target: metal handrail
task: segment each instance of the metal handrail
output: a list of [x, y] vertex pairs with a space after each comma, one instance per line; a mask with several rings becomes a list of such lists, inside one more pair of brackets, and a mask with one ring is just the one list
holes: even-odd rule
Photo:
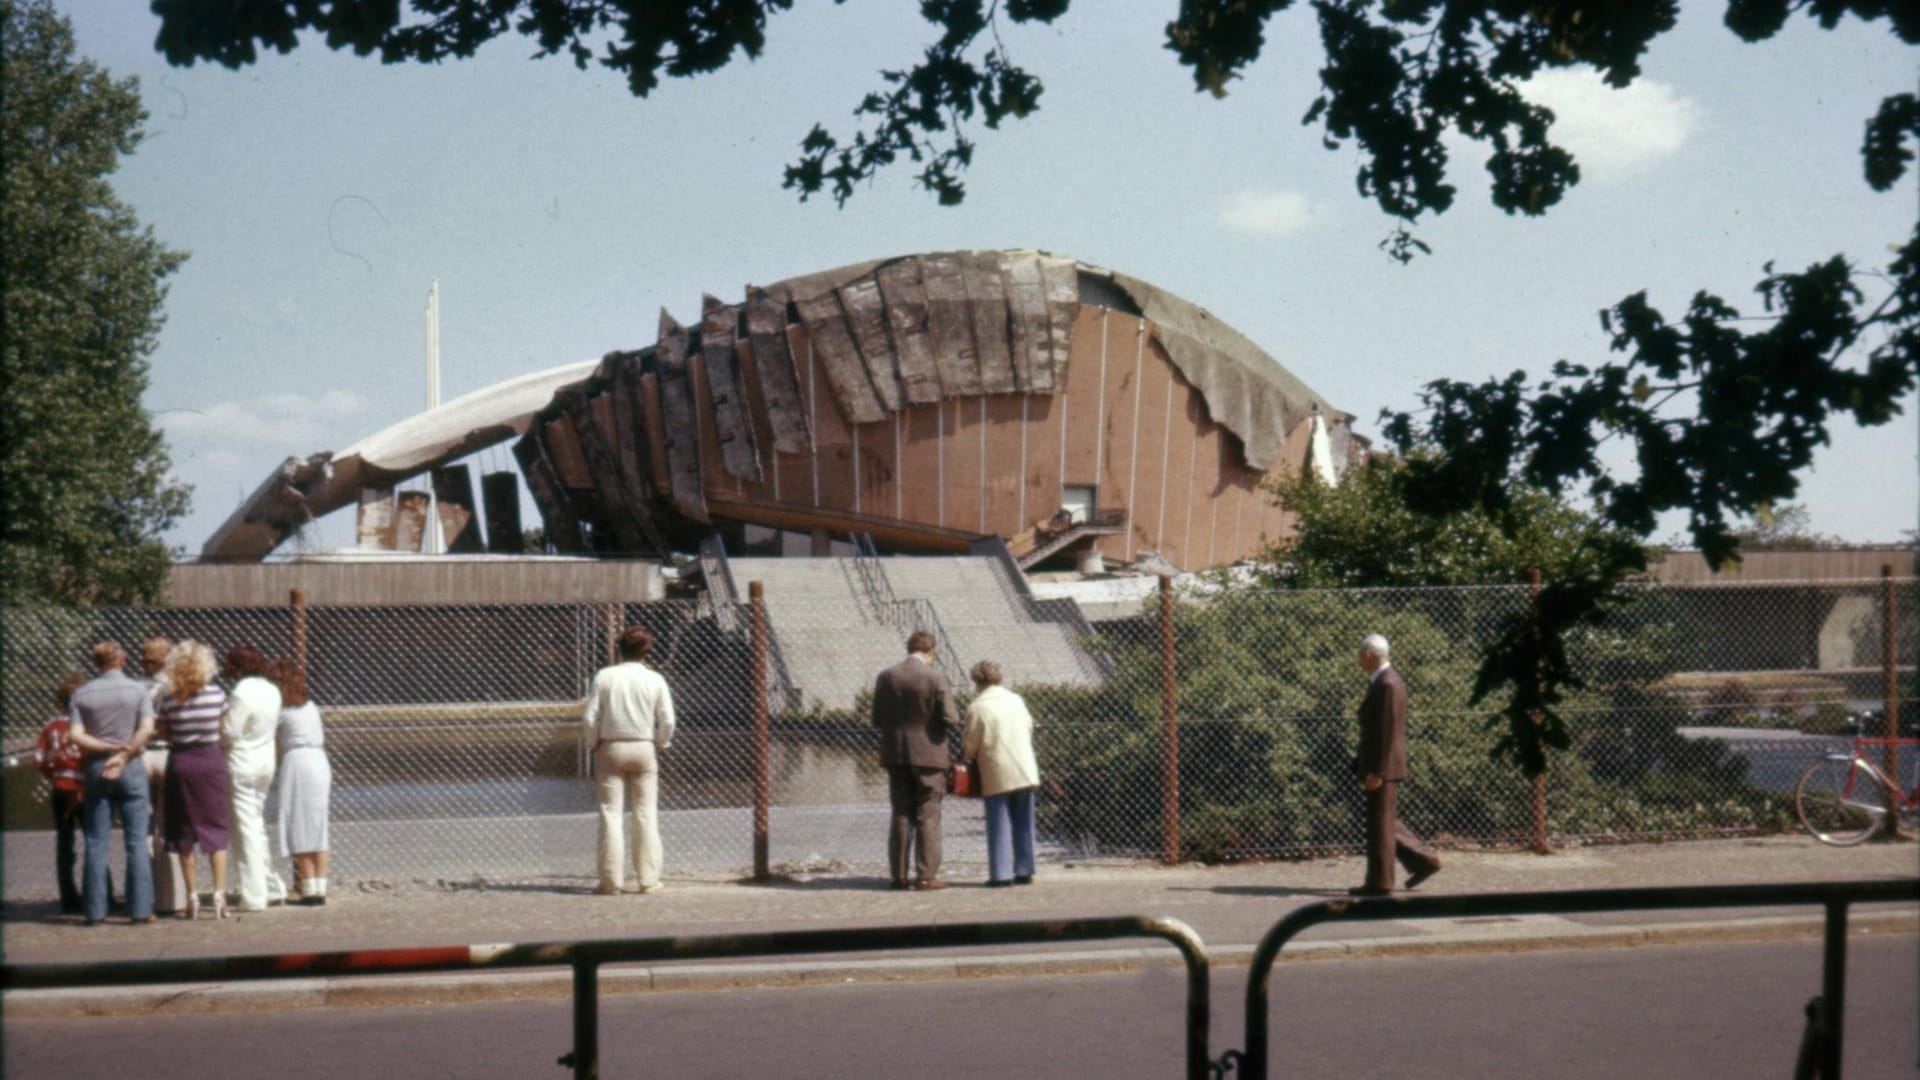
[[[708, 586], [708, 595], [716, 627], [724, 633], [739, 638], [745, 629], [738, 613], [744, 605], [722, 537], [717, 532], [704, 539], [699, 546], [699, 565]], [[775, 631], [769, 626], [767, 649], [771, 670], [768, 686], [769, 707], [777, 711], [797, 704], [798, 696]]]
[[876, 623], [889, 626], [904, 635], [923, 628], [934, 634], [938, 661], [943, 673], [953, 686], [964, 685], [967, 671], [952, 646], [950, 638], [933, 602], [921, 599], [903, 601], [896, 597], [884, 568], [877, 555], [861, 554], [860, 534], [849, 534], [855, 540], [856, 554], [850, 561], [858, 577], [868, 619]]
[[192, 982], [258, 980], [571, 965], [573, 975], [574, 1049], [558, 1061], [580, 1079], [599, 1074], [598, 1017], [598, 970], [604, 964], [835, 952], [860, 952], [1149, 937], [1164, 939], [1180, 951], [1187, 974], [1185, 1057], [1188, 1080], [1209, 1077], [1210, 961], [1203, 941], [1187, 923], [1166, 917], [1119, 916], [1080, 919], [940, 924], [522, 944], [466, 945], [425, 948], [82, 963], [8, 964], [0, 967], [0, 987], [7, 991]]
[[698, 549], [698, 564], [705, 580], [716, 624], [724, 633], [732, 634], [737, 631], [739, 623], [734, 610], [739, 598], [739, 592], [733, 579], [722, 537], [716, 533], [702, 540]]
[[1295, 910], [1270, 928], [1252, 955], [1245, 1000], [1246, 1051], [1228, 1050], [1214, 1067], [1216, 1077], [1236, 1070], [1250, 1080], [1266, 1080], [1269, 1062], [1268, 1019], [1271, 970], [1286, 943], [1309, 927], [1332, 921], [1375, 921], [1509, 915], [1589, 913], [1631, 910], [1690, 909], [1788, 905], [1823, 905], [1826, 909], [1822, 987], [1818, 1008], [1808, 1010], [1816, 1026], [1807, 1035], [1817, 1046], [1806, 1055], [1814, 1059], [1823, 1080], [1839, 1080], [1845, 1007], [1846, 912], [1851, 903], [1920, 901], [1920, 880], [1670, 887], [1429, 896], [1399, 896], [1318, 902]]

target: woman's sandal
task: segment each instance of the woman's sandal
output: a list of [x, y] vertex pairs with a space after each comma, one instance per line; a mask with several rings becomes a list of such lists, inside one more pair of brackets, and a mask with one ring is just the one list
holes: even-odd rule
[[179, 912], [178, 917], [185, 920], [194, 920], [198, 918], [200, 905], [198, 893], [188, 896], [185, 908]]
[[230, 915], [225, 895], [217, 890], [213, 898], [215, 915], [217, 919], [228, 919]]

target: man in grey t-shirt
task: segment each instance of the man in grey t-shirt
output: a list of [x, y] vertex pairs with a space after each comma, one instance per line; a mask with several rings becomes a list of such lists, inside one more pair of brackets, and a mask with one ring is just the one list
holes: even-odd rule
[[82, 810], [86, 847], [82, 895], [86, 925], [96, 925], [106, 917], [108, 906], [108, 845], [115, 808], [119, 810], [125, 832], [127, 913], [135, 924], [154, 922], [152, 869], [147, 849], [150, 809], [148, 777], [140, 753], [153, 734], [155, 717], [151, 689], [124, 674], [125, 653], [117, 643], [103, 642], [94, 647], [92, 655], [98, 674], [73, 693], [69, 714], [70, 736], [85, 754], [85, 785]]

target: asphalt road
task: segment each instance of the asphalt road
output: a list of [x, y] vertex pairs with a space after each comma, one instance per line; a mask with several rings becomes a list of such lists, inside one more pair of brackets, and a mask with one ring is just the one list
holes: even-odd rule
[[[1283, 964], [1273, 980], [1275, 1076], [1473, 1078], [1493, 1076], [1745, 1078], [1789, 1075], [1800, 1036], [1801, 1006], [1819, 987], [1818, 943], [1782, 943]], [[933, 1077], [1163, 1077], [1181, 1074], [1183, 977], [1156, 969], [1138, 974], [627, 996], [604, 1001], [601, 1018], [603, 1076], [827, 1078], [911, 1074]], [[21, 1078], [133, 1074], [149, 1079], [260, 1076], [278, 1079], [348, 1075], [563, 1077], [554, 1061], [571, 1039], [567, 1003], [542, 1001], [367, 1010], [345, 1009], [129, 1019], [5, 1021], [4, 1075]], [[1847, 1077], [1851, 1080], [1914, 1080], [1920, 1070], [1920, 940], [1908, 934], [1854, 941], [1850, 950]], [[1235, 967], [1215, 973], [1212, 1053], [1243, 1044], [1240, 1003], [1247, 970]]]

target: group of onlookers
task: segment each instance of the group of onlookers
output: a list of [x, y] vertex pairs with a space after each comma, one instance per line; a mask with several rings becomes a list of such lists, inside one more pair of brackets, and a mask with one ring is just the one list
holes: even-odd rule
[[[874, 685], [871, 721], [880, 732], [879, 759], [888, 774], [890, 814], [887, 851], [891, 887], [896, 890], [941, 891], [942, 803], [954, 780], [952, 735], [961, 731], [961, 755], [984, 797], [989, 887], [1030, 884], [1035, 876], [1035, 801], [1041, 779], [1033, 744], [1035, 721], [1021, 696], [1003, 686], [1000, 665], [983, 659], [969, 671], [975, 690], [962, 727], [948, 682], [935, 661], [936, 638], [918, 630], [907, 638], [907, 659], [879, 674]], [[584, 714], [599, 793], [599, 893], [620, 894], [626, 848], [621, 816], [623, 798], [635, 833], [632, 860], [642, 894], [659, 890], [662, 851], [657, 822], [658, 752], [669, 747], [675, 726], [671, 694], [663, 677], [643, 663], [654, 640], [646, 629], [632, 626], [620, 638], [623, 661], [603, 669], [594, 678]], [[1360, 743], [1354, 766], [1365, 796], [1367, 880], [1349, 892], [1362, 897], [1391, 894], [1396, 860], [1407, 870], [1406, 888], [1416, 887], [1441, 869], [1441, 859], [1397, 818], [1397, 791], [1406, 776], [1407, 687], [1391, 660], [1388, 639], [1374, 633], [1363, 640], [1358, 659], [1369, 685], [1359, 713]]]
[[[144, 682], [127, 675], [125, 650], [110, 640], [93, 647], [94, 677], [73, 674], [59, 687], [60, 714], [51, 719], [40, 736], [39, 767], [50, 780], [56, 829], [56, 869], [63, 912], [81, 914], [90, 927], [105, 918], [110, 906], [109, 839], [116, 814], [124, 827], [126, 910], [134, 924], [155, 922], [157, 872], [171, 903], [161, 905], [191, 920], [201, 912], [196, 855], [205, 853], [212, 877], [212, 911], [221, 919], [229, 913], [229, 850], [238, 911], [264, 911], [274, 901], [318, 905], [326, 903], [328, 863], [327, 825], [331, 778], [319, 712], [308, 696], [304, 669], [290, 662], [270, 662], [257, 648], [236, 644], [218, 664], [210, 646], [155, 638], [143, 643]], [[278, 846], [294, 858], [297, 893], [291, 897], [273, 867], [264, 813], [277, 774], [279, 782]], [[73, 883], [75, 825], [85, 838], [84, 871], [79, 889]]]
[[[217, 673], [213, 652], [200, 642], [153, 639], [142, 648], [149, 681], [129, 678], [121, 646], [107, 641], [94, 647], [95, 677], [71, 676], [59, 689], [61, 708], [40, 737], [40, 767], [51, 782], [61, 906], [97, 925], [109, 909], [108, 841], [116, 812], [125, 826], [127, 912], [134, 923], [154, 922], [155, 894], [148, 839], [155, 785], [163, 791], [154, 831], [184, 878], [182, 918], [199, 915], [196, 852], [209, 856], [216, 916], [228, 915], [228, 850], [232, 850], [239, 911], [260, 911], [277, 898], [309, 905], [325, 904], [328, 869], [327, 819], [331, 780], [320, 715], [308, 694], [304, 669], [289, 662], [272, 663], [250, 645], [232, 646]], [[1035, 874], [1035, 801], [1041, 779], [1033, 745], [1035, 721], [1021, 696], [1003, 686], [1000, 665], [983, 659], [970, 672], [975, 691], [962, 726], [948, 682], [936, 664], [934, 635], [918, 630], [907, 639], [908, 657], [875, 679], [871, 720], [880, 733], [879, 758], [889, 777], [888, 864], [892, 889], [932, 891], [949, 887], [941, 877], [942, 803], [952, 781], [954, 734], [984, 797], [989, 887], [1030, 884]], [[663, 858], [658, 819], [659, 753], [670, 747], [676, 727], [672, 695], [665, 678], [645, 662], [655, 639], [637, 625], [619, 636], [620, 659], [593, 678], [583, 713], [598, 798], [598, 892], [619, 895], [629, 865], [642, 895], [660, 890]], [[1406, 689], [1382, 636], [1369, 635], [1359, 656], [1370, 685], [1360, 712], [1361, 743], [1355, 766], [1366, 795], [1367, 881], [1352, 892], [1366, 896], [1392, 892], [1396, 859], [1408, 869], [1411, 888], [1440, 870], [1440, 859], [1397, 820], [1397, 788], [1405, 776]], [[290, 899], [272, 867], [263, 813], [277, 775], [279, 779], [278, 847], [294, 858], [297, 894]], [[82, 888], [73, 886], [75, 825], [86, 839]]]
[[[984, 796], [990, 887], [1031, 884], [1035, 871], [1035, 801], [1040, 775], [1033, 747], [1034, 721], [1021, 696], [1002, 686], [1002, 669], [993, 661], [980, 661], [970, 672], [976, 689], [963, 730], [947, 681], [934, 662], [936, 639], [922, 630], [907, 638], [908, 659], [878, 675], [875, 686], [871, 722], [881, 730], [880, 761], [889, 773], [890, 823], [887, 846], [892, 888], [931, 891], [948, 887], [941, 878], [941, 805], [951, 780], [953, 735], [961, 733], [962, 757], [974, 763]], [[619, 638], [621, 661], [600, 670], [591, 683], [583, 716], [598, 796], [598, 893], [611, 896], [623, 893], [625, 870], [631, 864], [640, 894], [651, 894], [661, 889], [662, 847], [658, 824], [658, 754], [670, 746], [676, 726], [671, 692], [663, 676], [645, 663], [654, 638], [645, 627], [628, 627]], [[633, 836], [630, 850], [625, 832], [630, 823]]]

